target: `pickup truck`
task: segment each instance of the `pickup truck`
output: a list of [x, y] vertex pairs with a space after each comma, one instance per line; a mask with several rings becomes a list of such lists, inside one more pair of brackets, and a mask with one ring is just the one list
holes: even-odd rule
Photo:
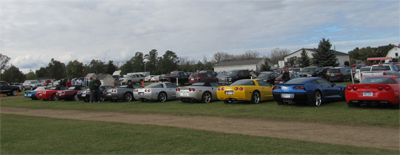
[[178, 83], [183, 84], [188, 83], [189, 79], [189, 74], [187, 72], [181, 71], [173, 71], [168, 75], [166, 75], [159, 80], [162, 81], [170, 81], [172, 83], [176, 83], [177, 78], [178, 79]]
[[363, 71], [361, 74], [362, 79], [363, 79], [370, 76], [376, 76], [389, 75], [400, 76], [400, 73], [398, 68], [397, 67], [397, 66], [390, 64], [378, 64], [380, 65], [375, 65], [371, 66], [371, 70], [369, 71]]
[[10, 96], [16, 96], [18, 94], [19, 88], [18, 86], [14, 86], [10, 85], [6, 82], [2, 81], [0, 81], [0, 91], [2, 94], [6, 94]]
[[125, 75], [121, 78], [118, 80], [123, 84], [129, 84], [129, 82], [132, 82], [133, 85], [133, 83], [137, 83], [141, 84], [144, 80], [145, 77], [141, 74], [131, 74], [129, 75]]

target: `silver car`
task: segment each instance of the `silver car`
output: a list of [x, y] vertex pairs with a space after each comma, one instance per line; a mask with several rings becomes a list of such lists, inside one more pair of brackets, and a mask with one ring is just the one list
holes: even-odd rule
[[211, 101], [218, 100], [217, 94], [216, 94], [218, 87], [222, 85], [216, 82], [196, 82], [189, 86], [178, 88], [176, 90], [176, 94], [177, 98], [184, 102], [196, 101], [200, 101], [204, 103], [210, 103]]
[[154, 83], [149, 85], [144, 88], [135, 89], [133, 92], [134, 96], [136, 100], [141, 100], [142, 102], [146, 102], [150, 100], [153, 101], [166, 102], [164, 101], [171, 100], [175, 100], [176, 98], [176, 90], [177, 86], [173, 83], [169, 82], [157, 82], [159, 83]]
[[103, 95], [105, 99], [110, 99], [108, 100], [113, 101], [122, 100], [128, 102], [132, 101], [134, 99], [133, 95], [133, 91], [139, 88], [143, 88], [143, 86], [136, 84], [133, 84], [129, 85], [123, 85], [118, 88], [110, 89], [107, 90]]
[[42, 86], [44, 85], [37, 80], [25, 80], [23, 84], [23, 89], [26, 90], [33, 90], [40, 86]]

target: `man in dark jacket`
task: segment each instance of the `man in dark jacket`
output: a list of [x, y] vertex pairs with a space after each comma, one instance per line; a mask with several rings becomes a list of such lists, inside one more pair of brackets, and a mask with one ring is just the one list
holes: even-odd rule
[[100, 89], [101, 81], [96, 77], [94, 81], [94, 86], [96, 98], [95, 96], [95, 102], [100, 102]]
[[94, 101], [95, 92], [94, 81], [92, 79], [92, 77], [91, 77], [88, 83], [89, 88], [90, 92], [90, 103], [93, 103]]
[[282, 76], [282, 80], [285, 82], [289, 81], [290, 80], [289, 69], [287, 66], [285, 69], [285, 71]]

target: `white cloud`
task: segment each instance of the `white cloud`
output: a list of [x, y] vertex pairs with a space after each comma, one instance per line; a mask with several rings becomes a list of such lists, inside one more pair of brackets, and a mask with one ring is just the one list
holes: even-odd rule
[[[93, 59], [98, 59], [104, 61], [113, 60], [117, 62], [124, 62], [132, 57], [138, 51], [146, 53], [153, 49], [157, 49], [160, 57], [168, 50], [174, 51], [178, 56], [193, 58], [201, 60], [205, 55], [211, 60], [212, 54], [221, 51], [239, 54], [247, 50], [258, 50], [261, 54], [266, 54], [276, 47], [285, 48], [294, 51], [302, 47], [315, 48], [322, 38], [330, 39], [331, 43], [340, 51], [347, 52], [357, 47], [376, 46], [400, 43], [399, 20], [400, 16], [399, 7], [400, 2], [388, 0], [380, 1], [361, 1], [355, 0], [321, 1], [317, 0], [297, 1], [292, 0], [238, 1], [177, 1], [173, 0], [163, 1], [109, 0], [73, 1], [68, 0], [46, 1], [14, 0], [2, 0], [0, 7], [1, 29], [0, 46], [2, 53], [12, 58], [12, 63], [21, 69], [36, 69], [47, 66], [51, 58], [67, 63], [72, 60], [88, 63]], [[22, 61], [27, 58], [35, 60], [35, 64]]]

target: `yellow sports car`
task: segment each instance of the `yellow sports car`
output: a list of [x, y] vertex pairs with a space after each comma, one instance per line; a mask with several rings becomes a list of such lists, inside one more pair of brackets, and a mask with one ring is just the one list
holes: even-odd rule
[[253, 103], [258, 103], [261, 101], [269, 100], [273, 100], [272, 90], [273, 86], [270, 84], [265, 82], [260, 79], [246, 79], [244, 80], [239, 80], [233, 83], [229, 86], [222, 86], [218, 87], [217, 92], [217, 96], [219, 100], [223, 100], [225, 104], [226, 103], [231, 103], [234, 101], [250, 101]]

